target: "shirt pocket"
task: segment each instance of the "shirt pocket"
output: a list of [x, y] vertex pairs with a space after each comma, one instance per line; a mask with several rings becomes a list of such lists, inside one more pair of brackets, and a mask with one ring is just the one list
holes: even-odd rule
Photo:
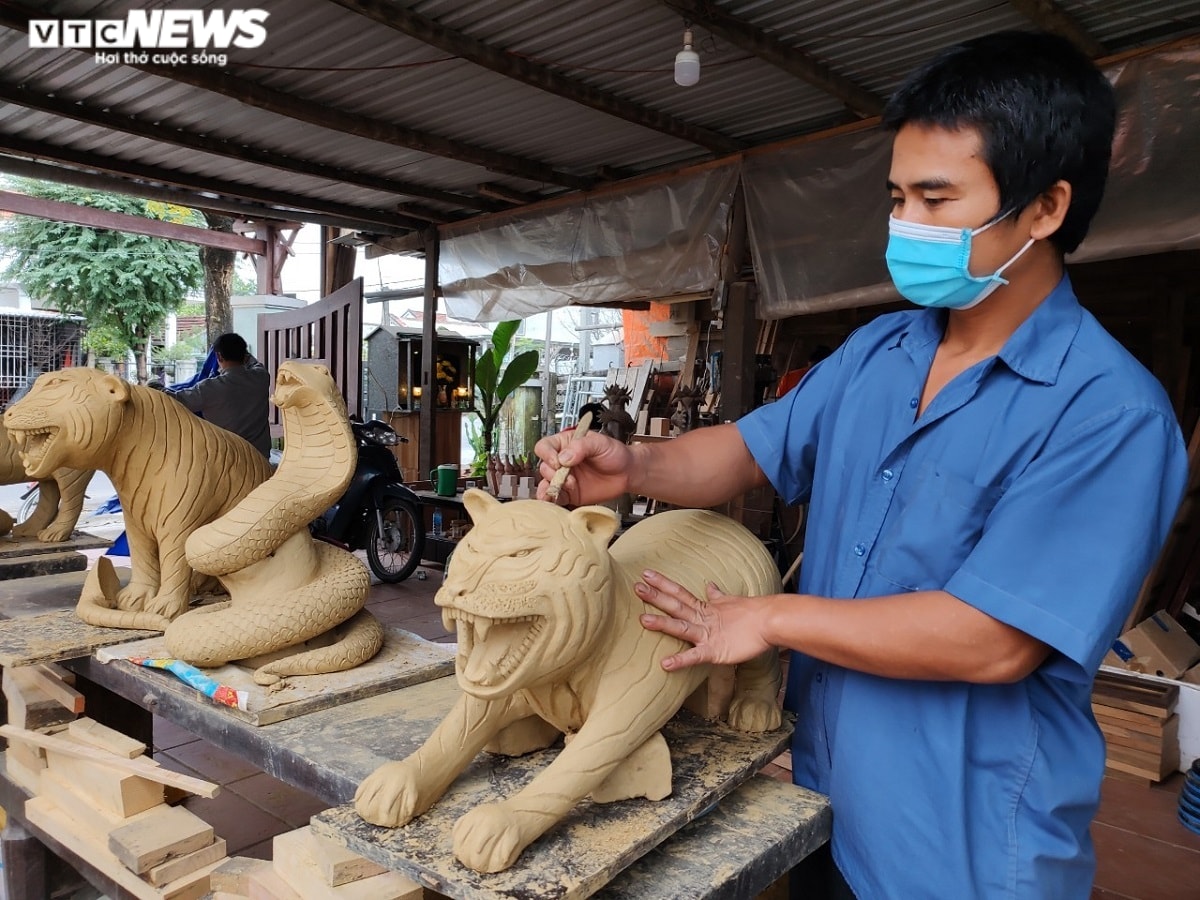
[[979, 540], [985, 521], [1003, 493], [1003, 487], [992, 485], [978, 485], [931, 462], [920, 464], [915, 472], [906, 471], [900, 480], [877, 545], [876, 572], [884, 579], [907, 590], [941, 590], [958, 569]]

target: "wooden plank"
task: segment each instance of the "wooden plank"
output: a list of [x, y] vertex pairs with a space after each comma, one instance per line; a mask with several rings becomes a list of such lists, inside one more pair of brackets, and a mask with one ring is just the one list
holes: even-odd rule
[[146, 874], [146, 878], [154, 885], [163, 885], [193, 873], [214, 863], [218, 864], [226, 859], [227, 845], [223, 838], [218, 837], [207, 846], [163, 863], [150, 869]]
[[77, 742], [120, 756], [131, 759], [141, 756], [145, 753], [146, 745], [142, 742], [129, 737], [114, 729], [99, 723], [87, 717], [73, 720], [68, 727], [68, 734]]
[[215, 797], [221, 791], [218, 785], [168, 770], [145, 758], [128, 759], [79, 745], [69, 741], [3, 724], [0, 728], [0, 734], [13, 740], [18, 740], [81, 759], [105, 764], [162, 784], [177, 787], [190, 793], [209, 798]]
[[1161, 753], [1163, 747], [1178, 744], [1179, 716], [1174, 714], [1164, 726], [1161, 734], [1155, 735], [1103, 722], [1099, 723], [1107, 744]]
[[83, 695], [55, 675], [49, 673], [44, 666], [37, 665], [9, 669], [8, 674], [26, 679], [27, 683], [34, 684], [65, 708], [75, 715], [84, 712], [85, 702]]
[[1171, 718], [1175, 718], [1174, 714], [1167, 720], [1148, 717], [1142, 714], [1100, 706], [1095, 706], [1093, 710], [1097, 721], [1101, 726], [1110, 725], [1135, 731], [1152, 736], [1161, 736], [1167, 721]]
[[1134, 674], [1125, 674], [1100, 670], [1096, 675], [1094, 682], [1094, 691], [1121, 696], [1132, 693], [1142, 695], [1150, 702], [1150, 698], [1161, 698], [1161, 706], [1167, 706], [1178, 697], [1178, 685], [1169, 685], [1141, 678]]
[[1092, 707], [1093, 712], [1097, 719], [1102, 717], [1146, 724], [1147, 727], [1154, 726], [1161, 728], [1162, 724], [1166, 721], [1170, 714], [1166, 711], [1150, 714], [1138, 711], [1122, 709], [1114, 706], [1106, 706], [1093, 702]]
[[171, 807], [164, 804], [150, 810], [136, 822], [117, 827], [108, 833], [107, 847], [126, 867], [140, 875], [169, 861], [208, 847], [214, 843], [215, 834], [212, 826], [182, 806]]
[[210, 885], [213, 891], [218, 891], [236, 895], [247, 896], [249, 889], [249, 873], [262, 869], [272, 869], [271, 861], [239, 856], [235, 856], [222, 861], [212, 873], [210, 879]]
[[44, 614], [0, 621], [0, 667], [7, 668], [87, 656], [97, 648], [145, 638], [158, 633], [147, 630], [107, 628], [89, 625], [78, 618], [72, 609]]
[[126, 868], [107, 848], [99, 836], [69, 819], [52, 801], [44, 797], [36, 797], [26, 801], [25, 812], [30, 823], [48, 834], [69, 851], [79, 856], [138, 900], [197, 900], [209, 890], [209, 873], [219, 862], [161, 887], [151, 885]]
[[301, 830], [307, 833], [310, 853], [320, 869], [325, 883], [332, 887], [383, 873], [385, 869], [372, 861], [354, 853], [344, 846], [326, 838], [313, 834], [310, 827], [306, 826]]
[[44, 690], [36, 680], [28, 677], [28, 672], [22, 673], [20, 669], [13, 668], [3, 670], [3, 691], [6, 703], [8, 721], [19, 728], [40, 729], [69, 722], [76, 715], [65, 707]]
[[[267, 725], [452, 674], [454, 670], [454, 652], [445, 645], [433, 642], [394, 626], [386, 626], [383, 647], [375, 657], [362, 665], [346, 671], [319, 675], [288, 677], [286, 690], [271, 690], [254, 682], [253, 669], [233, 663], [205, 670], [206, 674], [222, 684], [247, 693], [247, 710], [213, 704], [221, 713], [257, 726]], [[103, 649], [95, 657], [107, 665], [118, 660], [120, 665], [141, 668], [127, 661], [126, 657], [141, 656], [152, 658], [170, 657], [164, 639], [159, 636]], [[154, 670], [149, 677], [159, 680], [166, 691], [190, 699], [196, 696], [196, 690], [169, 673]]]
[[273, 868], [283, 881], [305, 900], [422, 900], [425, 892], [421, 885], [401, 873], [388, 871], [363, 859], [363, 863], [373, 867], [370, 875], [344, 882], [335, 887], [328, 884], [316, 858], [318, 842], [330, 842], [314, 835], [309, 826], [277, 835], [273, 838], [272, 847]]
[[48, 769], [56, 773], [93, 804], [123, 819], [139, 814], [164, 803], [164, 791], [161, 783], [107, 765], [66, 755], [52, 749], [47, 749]]
[[524, 786], [558, 754], [552, 749], [517, 758], [480, 757], [461, 775], [431, 810], [399, 829], [382, 829], [364, 822], [350, 805], [318, 813], [310, 822], [314, 833], [334, 839], [391, 870], [400, 871], [456, 900], [493, 900], [497, 898], [585, 897], [607, 884], [614, 876], [752, 776], [788, 745], [790, 725], [767, 735], [747, 735], [682, 712], [663, 729], [673, 762], [672, 794], [661, 802], [583, 803], [520, 856], [514, 866], [503, 872], [485, 876], [465, 868], [453, 856], [452, 828], [462, 815], [482, 804], [509, 798]]

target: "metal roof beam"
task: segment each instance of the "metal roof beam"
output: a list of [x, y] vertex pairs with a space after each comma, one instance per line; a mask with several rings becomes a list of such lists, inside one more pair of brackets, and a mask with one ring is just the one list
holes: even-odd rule
[[[0, 172], [59, 183], [158, 200], [199, 210], [229, 214], [256, 221], [274, 221], [297, 218], [294, 211], [276, 209], [263, 205], [244, 203], [160, 185], [152, 185], [115, 176], [0, 155]], [[372, 223], [308, 213], [301, 217], [306, 222], [340, 228], [360, 229], [367, 233], [389, 232], [399, 235], [409, 233], [400, 229], [383, 229]]]
[[499, 74], [579, 104], [707, 149], [718, 155], [726, 155], [745, 148], [745, 144], [724, 134], [689, 123], [675, 117], [558, 73], [550, 68], [443, 26], [436, 21], [394, 3], [381, 0], [329, 0], [337, 5]]
[[0, 191], [0, 209], [14, 213], [90, 227], [140, 234], [197, 245], [260, 255], [265, 255], [266, 242], [239, 235], [169, 222], [147, 217], [115, 212], [64, 202], [34, 197], [7, 191]]
[[[128, 66], [168, 80], [214, 92], [246, 105], [321, 127], [436, 156], [476, 165], [500, 173], [529, 180], [583, 190], [592, 187], [591, 179], [561, 171], [543, 162], [443, 137], [394, 123], [341, 110], [215, 70], [151, 65]], [[0, 6], [0, 26], [27, 32], [30, 20], [46, 13], [14, 0], [5, 0]]]
[[666, 6], [674, 10], [693, 23], [702, 25], [710, 32], [796, 77], [808, 82], [840, 100], [854, 113], [863, 118], [879, 115], [883, 108], [885, 100], [848, 78], [833, 71], [828, 65], [802, 49], [783, 43], [752, 24], [725, 12], [706, 0], [659, 0]]
[[1059, 35], [1068, 39], [1093, 59], [1105, 56], [1107, 51], [1103, 44], [1094, 38], [1078, 20], [1052, 0], [1009, 0], [1011, 6], [1040, 28]]
[[118, 111], [93, 109], [83, 101], [64, 99], [61, 95], [49, 96], [34, 91], [25, 86], [0, 81], [0, 101], [6, 102], [150, 140], [200, 151], [225, 158], [244, 160], [291, 173], [300, 173], [322, 178], [338, 183], [354, 184], [391, 193], [424, 199], [471, 210], [495, 211], [501, 208], [499, 204], [466, 195], [323, 164], [291, 156], [286, 156], [224, 139], [211, 137], [176, 128], [157, 125]]
[[387, 211], [374, 211], [252, 186], [229, 183], [176, 171], [130, 162], [113, 157], [67, 149], [0, 133], [0, 152], [15, 156], [32, 157], [134, 179], [203, 192], [279, 207], [274, 213], [273, 218], [294, 218], [305, 212], [315, 212], [338, 218], [340, 227], [362, 229], [371, 227], [396, 232], [427, 227], [427, 223]]
[[588, 189], [592, 183], [590, 179], [566, 173], [539, 161], [448, 139], [412, 128], [315, 103], [307, 99], [216, 71], [146, 65], [134, 67], [168, 80], [184, 83], [228, 97], [242, 103], [317, 126], [444, 158], [477, 165], [492, 171], [536, 182], [560, 185], [579, 190]]
[[525, 205], [536, 202], [545, 198], [524, 192], [496, 183], [481, 183], [476, 186], [476, 191], [483, 196], [503, 201], [508, 204]]

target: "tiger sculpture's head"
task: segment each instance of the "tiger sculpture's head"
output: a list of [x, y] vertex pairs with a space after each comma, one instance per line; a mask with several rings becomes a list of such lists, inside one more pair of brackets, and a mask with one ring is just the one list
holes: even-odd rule
[[619, 523], [616, 513], [603, 507], [584, 507], [571, 511], [537, 499], [502, 503], [481, 490], [467, 490], [463, 500], [474, 525], [455, 550], [435, 603], [442, 608], [445, 627], [457, 631], [456, 673], [461, 690], [486, 701], [546, 683], [564, 681], [586, 661], [596, 647], [604, 646], [613, 621], [612, 565], [607, 546]]
[[89, 367], [81, 367], [49, 372], [39, 376], [28, 394], [4, 413], [4, 420], [10, 439], [16, 446], [27, 475], [34, 479], [47, 479], [60, 467], [83, 469], [96, 468], [96, 454], [109, 445], [120, 430], [132, 390], [152, 390], [133, 386], [120, 378]]

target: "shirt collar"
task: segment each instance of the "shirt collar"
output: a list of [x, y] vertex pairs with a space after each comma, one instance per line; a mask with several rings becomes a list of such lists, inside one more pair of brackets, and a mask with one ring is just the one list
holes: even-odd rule
[[[1064, 360], [1078, 330], [1082, 316], [1082, 310], [1075, 295], [1068, 275], [1064, 273], [1059, 283], [1007, 340], [997, 356], [1013, 371], [1027, 380], [1051, 385], [1055, 383]], [[933, 344], [934, 350], [945, 332], [946, 310], [930, 309], [920, 312], [900, 340], [912, 357], [932, 355], [932, 351], [922, 354], [921, 349]]]
[[1077, 334], [1082, 317], [1082, 310], [1075, 295], [1068, 275], [1064, 273], [1063, 277], [1055, 288], [1034, 310], [1009, 338], [998, 355], [1015, 373], [1029, 380], [1050, 385], [1055, 384], [1065, 358]]

